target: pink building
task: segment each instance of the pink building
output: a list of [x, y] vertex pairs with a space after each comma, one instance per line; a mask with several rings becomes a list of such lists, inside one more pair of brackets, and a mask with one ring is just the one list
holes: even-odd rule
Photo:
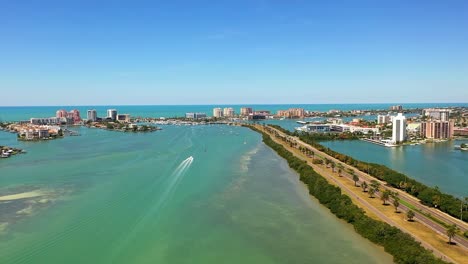
[[79, 110], [75, 109], [71, 110], [68, 114], [68, 117], [74, 119], [72, 120], [76, 123], [81, 121], [80, 113]]
[[428, 138], [435, 139], [448, 139], [453, 138], [454, 132], [454, 122], [452, 121], [428, 121], [430, 122], [425, 122], [421, 123], [421, 127], [420, 130], [421, 136]]
[[66, 110], [60, 109], [62, 110], [58, 110], [56, 113], [56, 117], [59, 118], [67, 118], [68, 116], [68, 112]]

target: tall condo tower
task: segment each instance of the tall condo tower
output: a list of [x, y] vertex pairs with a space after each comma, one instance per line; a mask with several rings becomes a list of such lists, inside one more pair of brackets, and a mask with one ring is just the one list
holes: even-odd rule
[[219, 117], [217, 118], [222, 117], [223, 117], [223, 110], [220, 108], [214, 108], [213, 111], [213, 117]]
[[107, 117], [113, 119], [111, 120], [115, 121], [117, 117], [117, 110], [115, 109], [108, 109], [107, 112]]
[[402, 113], [398, 113], [398, 115], [397, 116], [393, 118], [393, 125], [392, 138], [392, 142], [396, 144], [400, 143], [406, 140], [406, 118]]

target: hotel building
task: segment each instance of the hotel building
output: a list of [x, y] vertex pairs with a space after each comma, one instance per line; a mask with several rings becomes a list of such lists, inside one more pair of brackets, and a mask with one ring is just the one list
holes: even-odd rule
[[277, 115], [282, 117], [291, 118], [303, 118], [305, 115], [305, 110], [301, 108], [290, 108], [292, 109], [284, 110], [278, 110]]
[[423, 111], [423, 115], [432, 119], [443, 121], [449, 121], [450, 110], [448, 109], [441, 109], [432, 108], [428, 109], [424, 109]]
[[109, 118], [114, 121], [116, 120], [117, 116], [117, 110], [115, 109], [108, 109], [107, 112], [107, 118]]
[[68, 113], [67, 118], [72, 119], [74, 123], [77, 123], [81, 121], [80, 111], [76, 109], [74, 109], [69, 112]]
[[425, 122], [421, 123], [420, 132], [421, 136], [424, 137], [431, 139], [448, 139], [453, 138], [454, 132], [454, 122], [452, 121], [428, 121], [430, 122]]
[[393, 105], [395, 106], [391, 106], [390, 109], [390, 110], [395, 111], [402, 111], [403, 109], [404, 108], [400, 105]]
[[389, 115], [378, 115], [377, 119], [377, 123], [380, 124], [386, 124], [391, 122], [391, 116]]
[[190, 112], [191, 113], [186, 113], [185, 117], [189, 119], [202, 119], [207, 117], [205, 113], [201, 113], [201, 112], [196, 113]]
[[127, 123], [130, 123], [130, 114], [118, 114], [117, 117], [117, 119], [115, 120]]
[[97, 119], [97, 111], [94, 109], [90, 110], [88, 110], [87, 113], [87, 120], [89, 120], [93, 122], [95, 122]]
[[392, 141], [395, 145], [396, 144], [400, 143], [406, 140], [406, 118], [402, 113], [398, 113], [398, 115], [397, 116], [393, 118], [393, 122]]
[[240, 115], [243, 116], [247, 116], [252, 113], [253, 113], [253, 109], [249, 107], [242, 107], [240, 110]]
[[56, 117], [59, 118], [67, 118], [68, 116], [68, 112], [66, 110], [62, 109], [57, 111], [56, 112]]
[[235, 116], [235, 112], [233, 108], [229, 107], [230, 108], [224, 108], [223, 111], [223, 115], [226, 117], [233, 117]]
[[214, 117], [218, 118], [223, 117], [223, 110], [220, 108], [214, 108], [213, 111], [213, 117]]

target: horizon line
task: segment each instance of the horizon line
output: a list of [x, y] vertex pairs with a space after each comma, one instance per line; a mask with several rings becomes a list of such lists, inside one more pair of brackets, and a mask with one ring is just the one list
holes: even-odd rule
[[468, 102], [408, 102], [404, 103], [400, 102], [384, 102], [386, 103], [378, 102], [370, 102], [368, 103], [234, 103], [230, 104], [226, 103], [218, 104], [83, 104], [71, 105], [73, 104], [65, 105], [6, 105], [4, 106], [0, 105], [0, 108], [13, 107], [74, 107], [97, 106], [134, 106], [239, 106], [262, 105], [270, 106], [275, 105], [367, 105], [365, 104], [379, 105], [396, 104], [394, 105], [415, 104], [468, 104]]

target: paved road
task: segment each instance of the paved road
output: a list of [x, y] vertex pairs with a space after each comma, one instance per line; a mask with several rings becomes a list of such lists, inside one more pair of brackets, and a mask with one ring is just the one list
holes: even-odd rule
[[[436, 209], [432, 210], [421, 204], [418, 199], [398, 189], [385, 187], [390, 190], [398, 192], [400, 200], [402, 200], [423, 211], [428, 213], [446, 223], [456, 224], [463, 231], [467, 230], [467, 224]], [[357, 169], [330, 156], [316, 149], [297, 138], [289, 136], [274, 128], [268, 127], [282, 136], [288, 138], [301, 145], [308, 148], [316, 153], [320, 153], [320, 155], [329, 159], [335, 162], [335, 164], [341, 164], [346, 168], [353, 169], [360, 178], [370, 182], [370, 180], [377, 180], [383, 187], [386, 183], [358, 170]], [[446, 228], [417, 212], [415, 212], [416, 216], [414, 217], [422, 223], [446, 238]], [[468, 241], [460, 236], [456, 236], [451, 240], [461, 246], [466, 250], [468, 249]], [[395, 223], [386, 217], [379, 211], [377, 215], [390, 224], [396, 226]], [[359, 198], [359, 200], [366, 203], [373, 212], [378, 211], [377, 209], [364, 200]], [[400, 204], [399, 208], [406, 212], [409, 210], [406, 206]], [[351, 175], [345, 173], [346, 178], [354, 182]], [[347, 188], [343, 187], [346, 191], [347, 189], [352, 195], [357, 197], [354, 193]], [[427, 247], [434, 250], [429, 244]], [[404, 228], [399, 226], [402, 230], [406, 230]], [[424, 244], [427, 245], [424, 241], [420, 241]], [[309, 162], [310, 166], [315, 166]], [[441, 257], [444, 254], [440, 253]], [[336, 179], [332, 179], [336, 182]]]

